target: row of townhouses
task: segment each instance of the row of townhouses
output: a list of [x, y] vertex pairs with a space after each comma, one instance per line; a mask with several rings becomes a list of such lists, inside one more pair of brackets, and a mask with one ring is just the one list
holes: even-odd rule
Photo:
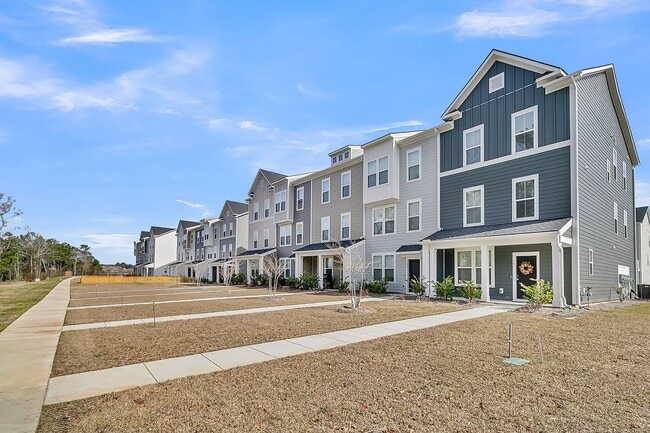
[[[349, 279], [334, 250], [365, 258], [368, 280], [387, 280], [389, 292], [407, 292], [412, 276], [435, 282], [451, 275], [455, 281], [471, 280], [482, 287], [482, 299], [517, 300], [523, 297], [519, 284], [542, 278], [553, 283], [555, 306], [610, 299], [621, 286], [633, 287], [638, 273], [635, 233], [634, 169], [640, 163], [620, 95], [612, 64], [568, 73], [561, 68], [493, 49], [442, 115], [442, 124], [423, 131], [388, 134], [359, 146], [347, 146], [329, 153], [329, 167], [316, 172], [288, 175], [260, 169], [250, 186], [245, 202], [226, 201], [218, 217], [194, 222], [181, 220], [176, 228], [151, 227], [134, 245], [139, 274], [195, 276], [218, 282], [227, 265], [248, 276], [264, 270], [264, 258], [271, 254], [284, 264], [287, 276], [317, 274], [322, 284]], [[157, 255], [163, 243], [166, 253]]]

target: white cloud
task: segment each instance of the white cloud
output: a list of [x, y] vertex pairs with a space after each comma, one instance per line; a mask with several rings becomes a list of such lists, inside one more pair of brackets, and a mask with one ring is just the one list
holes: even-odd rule
[[200, 203], [191, 203], [184, 200], [178, 199], [173, 200], [178, 203], [183, 204], [190, 207], [195, 208], [201, 208], [205, 207], [205, 205]]
[[127, 28], [125, 29], [106, 29], [84, 34], [83, 35], [70, 37], [59, 40], [57, 44], [64, 45], [87, 44], [106, 44], [129, 43], [135, 43], [156, 42], [161, 40], [160, 37], [151, 35], [141, 29]]
[[228, 119], [224, 118], [216, 118], [208, 120], [208, 125], [212, 128], [218, 129], [226, 126], [230, 124], [231, 123]]
[[82, 238], [87, 240], [92, 252], [93, 249], [106, 249], [113, 250], [117, 252], [128, 251], [132, 251], [132, 243], [134, 238], [133, 235], [127, 234], [119, 234], [91, 234], [83, 235]]
[[646, 138], [644, 139], [640, 139], [637, 143], [637, 147], [645, 149], [650, 149], [650, 138]]
[[64, 111], [69, 111], [74, 109], [87, 108], [107, 108], [115, 105], [115, 100], [111, 98], [103, 98], [81, 91], [67, 91], [53, 97], [54, 102], [55, 100], [56, 107]]
[[528, 8], [523, 11], [512, 11], [486, 12], [475, 10], [461, 14], [456, 21], [456, 28], [460, 36], [518, 36], [522, 37], [531, 36], [539, 36], [551, 24], [559, 22], [561, 18], [559, 14], [554, 12], [550, 12], [540, 9]]
[[266, 131], [266, 128], [253, 122], [253, 121], [248, 120], [244, 120], [239, 123], [239, 125], [240, 129], [258, 131], [256, 132], [261, 132]]

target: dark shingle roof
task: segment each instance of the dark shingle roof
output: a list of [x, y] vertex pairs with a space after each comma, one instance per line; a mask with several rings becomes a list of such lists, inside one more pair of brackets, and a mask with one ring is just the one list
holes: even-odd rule
[[641, 207], [637, 207], [636, 210], [636, 222], [641, 223], [644, 219], [648, 211], [649, 206], [645, 206]]
[[[338, 248], [339, 244], [334, 242], [324, 242], [322, 243], [316, 243], [307, 245], [296, 250], [294, 252], [320, 251], [323, 250], [335, 249]], [[358, 239], [356, 240], [345, 240], [340, 242], [340, 247], [347, 248], [363, 240], [364, 239]]]
[[278, 180], [279, 180], [286, 177], [286, 175], [262, 169], [260, 169], [260, 172], [267, 178], [270, 183], [271, 184], [272, 184]]
[[247, 256], [262, 255], [271, 251], [275, 249], [276, 248], [267, 248], [265, 249], [248, 250], [238, 255], [239, 257], [243, 256]]
[[413, 252], [418, 252], [422, 250], [422, 245], [418, 244], [413, 244], [415, 245], [404, 245], [399, 247], [396, 252], [398, 253]]
[[239, 215], [248, 212], [248, 205], [245, 203], [235, 201], [227, 200], [226, 199], [226, 203], [234, 214]]
[[461, 239], [479, 237], [528, 234], [537, 233], [554, 232], [558, 231], [572, 219], [570, 218], [562, 218], [553, 220], [522, 222], [488, 226], [481, 226], [447, 230], [441, 230], [424, 239], [429, 241], [452, 239]]
[[140, 238], [138, 239], [142, 240], [142, 239], [150, 237], [150, 235], [149, 231], [141, 231]]
[[150, 230], [150, 233], [155, 236], [158, 235], [170, 232], [170, 231], [174, 231], [176, 229], [164, 227], [152, 226]]
[[184, 220], [180, 220], [179, 223], [181, 227], [181, 228], [185, 229], [193, 227], [200, 225], [200, 223], [198, 222]]

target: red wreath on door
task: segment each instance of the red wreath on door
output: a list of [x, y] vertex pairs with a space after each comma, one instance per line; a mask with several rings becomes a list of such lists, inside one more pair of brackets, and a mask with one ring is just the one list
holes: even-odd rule
[[532, 274], [534, 270], [534, 266], [529, 262], [527, 261], [523, 261], [519, 266], [519, 272], [523, 275], [528, 275]]

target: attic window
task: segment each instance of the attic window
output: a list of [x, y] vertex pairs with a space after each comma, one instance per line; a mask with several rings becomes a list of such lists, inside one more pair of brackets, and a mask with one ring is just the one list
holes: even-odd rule
[[489, 79], [489, 93], [491, 93], [501, 89], [504, 88], [504, 74], [503, 72], [499, 74], [494, 76]]

